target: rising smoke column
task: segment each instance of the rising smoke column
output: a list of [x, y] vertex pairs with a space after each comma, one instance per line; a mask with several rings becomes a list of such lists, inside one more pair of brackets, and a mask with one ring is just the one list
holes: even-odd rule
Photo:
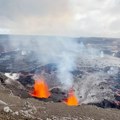
[[[73, 85], [73, 81], [74, 83], [73, 78], [73, 76], [71, 72], [75, 70], [76, 66], [76, 60], [78, 55], [77, 55], [79, 51], [79, 47], [77, 41], [73, 40], [69, 40], [66, 44], [63, 44], [65, 49], [62, 51], [61, 50], [61, 54], [59, 56], [60, 58], [58, 64], [58, 69], [57, 74], [58, 78], [63, 85], [63, 87], [66, 89], [70, 89]], [[65, 42], [63, 41], [62, 41], [63, 43]]]
[[[57, 77], [59, 81], [60, 81], [64, 88], [69, 89], [73, 84], [73, 76], [71, 72], [75, 69], [75, 62], [79, 52], [79, 46], [78, 42], [74, 39], [70, 38], [58, 37], [35, 37], [29, 36], [31, 37], [21, 36], [18, 37], [16, 36], [12, 37], [11, 38], [11, 44], [13, 47], [14, 48], [18, 49], [18, 48], [26, 50], [34, 51], [35, 55], [33, 57], [36, 57], [40, 62], [40, 63], [44, 65], [47, 64], [53, 63], [57, 65]], [[31, 57], [30, 59], [32, 59], [32, 56]]]
[[[91, 59], [92, 57], [90, 56], [96, 56], [96, 50], [92, 49], [92, 53], [91, 51], [90, 53], [91, 49], [87, 48], [86, 47], [83, 43], [79, 43], [76, 39], [64, 37], [49, 37], [31, 36], [11, 36], [10, 43], [11, 41], [12, 48], [30, 51], [34, 51], [34, 55], [32, 55], [29, 59], [37, 58], [42, 65], [50, 64], [52, 63], [56, 64], [57, 68], [57, 77], [58, 79], [61, 83], [64, 89], [70, 89], [73, 85], [74, 80], [73, 79], [72, 70], [73, 72], [76, 68], [76, 61], [79, 57], [84, 59], [85, 58]], [[16, 58], [17, 60], [17, 55]], [[19, 56], [18, 57], [19, 59]]]

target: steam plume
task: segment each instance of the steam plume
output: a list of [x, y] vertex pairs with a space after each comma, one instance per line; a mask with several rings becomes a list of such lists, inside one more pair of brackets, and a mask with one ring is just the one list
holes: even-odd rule
[[[73, 78], [72, 71], [75, 70], [76, 66], [76, 60], [78, 56], [79, 56], [83, 57], [83, 53], [80, 51], [84, 51], [84, 57], [88, 55], [89, 53], [90, 55], [89, 50], [85, 49], [84, 44], [82, 44], [82, 46], [76, 41], [78, 40], [68, 38], [64, 38], [60, 37], [59, 38], [55, 37], [31, 37], [27, 37], [21, 36], [23, 37], [17, 37], [15, 36], [11, 38], [11, 44], [14, 49], [18, 49], [34, 51], [35, 55], [31, 56], [32, 57], [30, 58], [35, 57], [39, 60], [40, 63], [44, 64], [55, 63], [57, 66], [57, 76], [59, 80], [63, 86], [64, 88], [68, 89], [72, 87], [73, 83]], [[92, 54], [93, 56], [93, 53]]]

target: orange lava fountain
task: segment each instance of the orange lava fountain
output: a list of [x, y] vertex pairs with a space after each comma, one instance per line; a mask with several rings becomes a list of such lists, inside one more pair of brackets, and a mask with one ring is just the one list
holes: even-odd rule
[[76, 98], [75, 94], [73, 90], [69, 90], [71, 91], [68, 93], [68, 98], [64, 101], [66, 105], [67, 104], [69, 106], [78, 106], [79, 103], [77, 97]]
[[48, 88], [47, 83], [42, 79], [40, 80], [35, 80], [34, 89], [32, 93], [31, 92], [31, 96], [39, 98], [47, 98], [51, 95]]

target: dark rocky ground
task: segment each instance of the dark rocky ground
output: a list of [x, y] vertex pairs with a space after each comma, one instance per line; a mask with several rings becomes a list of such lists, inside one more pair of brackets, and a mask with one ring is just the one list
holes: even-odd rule
[[[88, 72], [86, 77], [81, 78], [85, 81], [86, 80], [88, 84], [85, 84], [84, 97], [80, 99], [82, 101], [83, 99], [83, 103], [76, 107], [72, 107], [68, 106], [62, 102], [57, 101], [63, 98], [63, 94], [61, 94], [61, 92], [58, 88], [58, 87], [51, 90], [52, 94], [52, 98], [51, 98], [47, 100], [41, 99], [37, 99], [30, 96], [29, 93], [31, 89], [34, 82], [30, 85], [28, 80], [30, 80], [31, 79], [26, 79], [22, 77], [23, 82], [20, 81], [22, 80], [13, 80], [7, 77], [2, 73], [0, 75], [1, 80], [0, 87], [0, 119], [3, 120], [17, 120], [15, 119], [22, 120], [50, 120], [119, 120], [120, 118], [120, 110], [115, 107], [111, 108], [113, 105], [109, 104], [112, 98], [114, 100], [113, 92], [109, 91], [108, 86], [108, 84], [104, 82], [106, 81], [100, 82], [96, 87], [96, 79], [98, 82], [100, 78], [105, 79], [106, 79], [106, 76], [99, 74], [95, 75], [95, 73], [94, 72], [94, 77], [91, 73], [89, 76]], [[83, 82], [78, 82], [77, 85], [81, 86], [79, 87], [74, 87], [79, 89], [75, 91], [79, 91], [83, 89], [84, 89], [84, 83]], [[101, 103], [94, 104], [94, 99], [102, 101], [105, 98], [109, 100], [109, 103], [107, 100], [106, 104], [99, 102]], [[93, 90], [97, 92], [94, 96], [91, 94]], [[46, 78], [49, 78], [49, 74], [45, 73], [43, 74], [46, 75]], [[91, 78], [93, 82], [94, 81], [95, 84], [90, 84], [91, 82]], [[79, 97], [83, 94], [82, 93], [78, 93]], [[91, 101], [92, 104], [87, 104]], [[107, 93], [111, 92], [111, 94], [110, 95]], [[86, 86], [90, 85], [89, 86], [89, 87]], [[101, 107], [96, 107], [99, 106]]]
[[[41, 65], [33, 56], [33, 59], [31, 58], [32, 52], [25, 55], [21, 55], [21, 50], [14, 51], [10, 46], [5, 46], [5, 40], [9, 40], [9, 36], [4, 36], [0, 37], [1, 41], [0, 42], [0, 84], [0, 120], [17, 120], [15, 119], [22, 120], [120, 120], [120, 102], [117, 106], [115, 103], [120, 101], [120, 95], [118, 95], [116, 100], [116, 94], [120, 94], [120, 62], [119, 53], [120, 49], [119, 46], [120, 42], [119, 39], [111, 39], [107, 38], [107, 40], [104, 38], [82, 38], [78, 39], [78, 42], [82, 42], [87, 46], [91, 45], [93, 47], [98, 48], [103, 51], [107, 55], [104, 57], [93, 59], [89, 59], [90, 56], [83, 58], [79, 57], [77, 63], [77, 68], [75, 71], [71, 71], [74, 77], [74, 89], [78, 96], [80, 105], [76, 107], [70, 107], [65, 104], [61, 102], [64, 97], [66, 97], [66, 91], [61, 91], [61, 85], [58, 81], [56, 75], [56, 66], [53, 64]], [[45, 77], [50, 89], [52, 93], [52, 97], [46, 100], [42, 99], [37, 99], [30, 96], [29, 93], [32, 89], [34, 83], [33, 76], [37, 68], [37, 73], [42, 73]], [[4, 75], [6, 72], [11, 73], [16, 73], [20, 75], [20, 78], [16, 80], [11, 79]]]
[[47, 102], [40, 100], [39, 100], [32, 98], [21, 98], [17, 96], [16, 96], [8, 89], [1, 86], [0, 89], [0, 112], [0, 120], [14, 120], [18, 119], [19, 120], [41, 120], [119, 120], [120, 118], [120, 111], [117, 109], [105, 109], [90, 105], [82, 105], [75, 107], [70, 107], [66, 105], [63, 103], [56, 103], [51, 101]]

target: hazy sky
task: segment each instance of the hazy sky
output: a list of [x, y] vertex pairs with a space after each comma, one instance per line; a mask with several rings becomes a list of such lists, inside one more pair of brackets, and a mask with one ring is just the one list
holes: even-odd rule
[[24, 34], [35, 34], [44, 35], [75, 36], [97, 36], [116, 37], [120, 37], [120, 0], [0, 0], [0, 33]]

